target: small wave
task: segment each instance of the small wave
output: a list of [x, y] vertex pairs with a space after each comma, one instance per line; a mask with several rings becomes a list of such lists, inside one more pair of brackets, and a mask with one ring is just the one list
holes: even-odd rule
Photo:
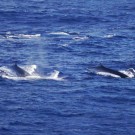
[[109, 35], [105, 35], [104, 38], [112, 38], [116, 36], [116, 34], [107, 34]]
[[19, 38], [28, 39], [41, 37], [41, 34], [12, 34], [11, 32], [7, 32], [5, 36], [4, 37], [8, 38], [6, 39], [14, 38], [18, 39]]
[[68, 47], [70, 45], [68, 44], [63, 44], [59, 46], [65, 47]]
[[86, 36], [82, 37], [76, 36], [78, 37], [73, 37], [73, 40], [78, 41], [86, 40], [90, 38]]
[[108, 39], [112, 38], [119, 39], [123, 39], [130, 38], [123, 35], [111, 34], [107, 34], [109, 35], [105, 35], [104, 38], [108, 38]]
[[27, 38], [27, 39], [40, 37], [42, 35], [38, 34], [31, 35], [25, 34], [20, 34], [16, 35], [6, 35], [7, 38]]
[[59, 35], [62, 36], [60, 35], [67, 36], [71, 35], [65, 32], [52, 32], [48, 34], [53, 35]]
[[37, 76], [32, 75], [32, 76], [23, 77], [11, 76], [3, 75], [2, 78], [13, 80], [19, 81], [20, 80], [33, 80], [42, 79], [42, 77], [35, 75]]

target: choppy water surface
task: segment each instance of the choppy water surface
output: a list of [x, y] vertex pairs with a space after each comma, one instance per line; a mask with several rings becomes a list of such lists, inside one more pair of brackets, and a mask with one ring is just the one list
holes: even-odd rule
[[[16, 0], [4, 1], [0, 1], [0, 67], [6, 71], [12, 73], [7, 77], [0, 76], [0, 134], [3, 135], [74, 135], [134, 135], [135, 131], [134, 127], [135, 123], [135, 78], [118, 78], [95, 74], [88, 71], [101, 64], [117, 70], [125, 70], [131, 68], [135, 68], [135, 37], [134, 33], [135, 29], [135, 4], [134, 0], [129, 1], [125, 0], [115, 0], [111, 1], [99, 0], [74, 0], [63, 1], [51, 0], [47, 1], [43, 0], [24, 0], [20, 1]], [[29, 78], [20, 78], [13, 75], [10, 67], [16, 62], [23, 67], [33, 65], [37, 65], [36, 75]]]

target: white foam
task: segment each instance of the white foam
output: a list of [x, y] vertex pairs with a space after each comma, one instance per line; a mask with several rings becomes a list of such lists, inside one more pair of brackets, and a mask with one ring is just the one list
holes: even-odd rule
[[41, 34], [15, 34], [7, 33], [6, 36], [6, 38], [27, 38], [25, 39], [37, 38], [41, 36]]
[[3, 75], [2, 77], [7, 79], [14, 80], [19, 80], [17, 81], [22, 80], [34, 80], [41, 79], [40, 75], [39, 77], [37, 76], [31, 76], [23, 77], [9, 76]]
[[3, 67], [0, 67], [0, 71], [3, 71], [3, 73], [1, 73], [1, 76], [5, 76], [3, 75], [10, 76], [15, 76], [15, 73], [9, 68], [5, 66], [1, 66]]
[[7, 79], [14, 80], [19, 80], [17, 81], [22, 80], [50, 80], [63, 81], [64, 79], [64, 77], [59, 77], [55, 75], [54, 76], [50, 75], [52, 76], [41, 76], [38, 74], [34, 74], [36, 75], [32, 75], [24, 77], [11, 76], [3, 75], [2, 77]]
[[86, 40], [89, 38], [86, 36], [82, 37], [76, 36], [78, 37], [74, 37], [73, 40], [77, 41]]
[[63, 44], [58, 46], [62, 47], [68, 47], [70, 45], [68, 44]]
[[121, 77], [110, 73], [102, 72], [97, 72], [96, 74], [104, 76], [109, 76], [117, 78], [119, 78]]
[[65, 32], [52, 32], [48, 34], [53, 35], [61, 35], [68, 36], [69, 34]]
[[116, 34], [107, 34], [109, 35], [105, 35], [104, 38], [112, 38], [116, 36]]
[[23, 69], [31, 75], [34, 73], [37, 68], [37, 65], [28, 65], [24, 66], [21, 66], [22, 70]]
[[59, 77], [60, 72], [56, 70], [54, 70], [50, 75], [45, 77], [47, 79], [56, 80], [60, 80], [58, 81], [64, 80], [64, 77]]
[[59, 77], [60, 72], [56, 70], [55, 70], [51, 73], [49, 74], [51, 75], [41, 75], [36, 72], [37, 66], [38, 65], [27, 65], [25, 66], [18, 66], [20, 67], [24, 70], [28, 72], [30, 75], [25, 77], [18, 77], [12, 68], [11, 69], [5, 66], [1, 67], [0, 68], [1, 71], [5, 71], [4, 72], [3, 74], [2, 72], [0, 76], [3, 78], [9, 79], [12, 80], [19, 80], [17, 81], [22, 80], [38, 80], [40, 79], [45, 80], [43, 79], [48, 80], [55, 80], [60, 81], [64, 80], [64, 77]]
[[120, 72], [125, 74], [126, 75], [130, 78], [131, 78], [135, 77], [135, 71], [134, 73], [128, 69], [129, 70], [121, 70]]
[[41, 36], [41, 34], [35, 34], [31, 35], [25, 34], [19, 34], [18, 37], [22, 38], [20, 37], [25, 38], [36, 38]]

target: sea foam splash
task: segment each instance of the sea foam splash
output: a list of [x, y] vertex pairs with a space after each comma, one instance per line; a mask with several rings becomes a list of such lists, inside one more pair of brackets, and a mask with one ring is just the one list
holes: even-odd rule
[[109, 35], [105, 35], [104, 38], [109, 38], [107, 39], [112, 38], [116, 36], [116, 34], [107, 34]]
[[67, 36], [71, 35], [66, 32], [52, 32], [48, 34], [53, 35], [66, 36]]
[[38, 80], [40, 79], [45, 80], [43, 79], [48, 80], [55, 80], [60, 81], [64, 80], [64, 77], [59, 77], [60, 72], [56, 70], [53, 71], [48, 75], [39, 74], [36, 70], [37, 69], [37, 65], [27, 65], [25, 66], [18, 66], [20, 67], [24, 70], [29, 73], [29, 75], [24, 77], [18, 77], [13, 69], [9, 67], [4, 66], [0, 67], [0, 76], [3, 78], [13, 80]]
[[18, 39], [22, 38], [23, 39], [28, 39], [41, 37], [41, 34], [12, 34], [11, 32], [7, 32], [5, 36], [7, 39], [11, 39], [9, 38], [13, 39], [11, 38], [15, 39], [14, 38]]

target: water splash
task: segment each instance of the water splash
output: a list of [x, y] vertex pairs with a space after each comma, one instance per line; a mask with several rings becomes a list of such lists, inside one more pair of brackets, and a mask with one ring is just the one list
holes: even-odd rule
[[16, 81], [23, 80], [40, 80], [38, 79], [47, 80], [55, 80], [60, 81], [64, 80], [64, 77], [59, 77], [60, 71], [55, 70], [48, 75], [39, 74], [36, 70], [37, 70], [37, 65], [28, 65], [24, 66], [20, 66], [23, 70], [27, 71], [29, 74], [28, 76], [22, 77], [17, 76], [14, 70], [12, 70], [12, 68], [4, 66], [2, 67], [0, 67], [0, 72], [1, 70], [0, 75], [3, 79], [4, 78], [12, 80], [18, 80]]
[[48, 34], [52, 35], [56, 35], [65, 36], [67, 36], [71, 35], [65, 32], [52, 32]]
[[5, 32], [7, 33], [3, 36], [8, 39], [28, 39], [37, 38], [41, 37], [41, 34], [14, 34], [10, 32]]

